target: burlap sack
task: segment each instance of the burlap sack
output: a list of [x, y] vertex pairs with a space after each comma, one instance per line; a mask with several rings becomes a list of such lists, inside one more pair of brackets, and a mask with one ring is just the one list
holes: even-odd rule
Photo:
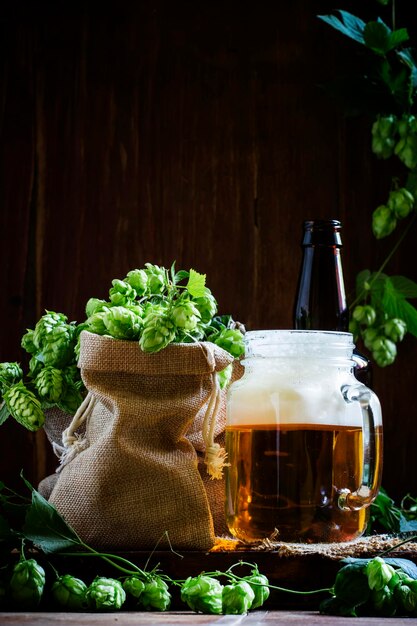
[[100, 548], [136, 549], [153, 549], [159, 540], [159, 547], [167, 547], [166, 531], [173, 546], [182, 549], [207, 550], [215, 543], [213, 518], [199, 469], [197, 454], [191, 441], [185, 437], [194, 421], [202, 420], [201, 430], [206, 441], [224, 428], [214, 419], [223, 403], [216, 386], [215, 374], [234, 360], [227, 352], [210, 343], [170, 345], [158, 354], [144, 354], [136, 342], [120, 341], [82, 331], [79, 368], [88, 394], [78, 418], [86, 417], [85, 437], [78, 437], [72, 432], [66, 433], [68, 454], [64, 455], [58, 478], [49, 499], [86, 542]]

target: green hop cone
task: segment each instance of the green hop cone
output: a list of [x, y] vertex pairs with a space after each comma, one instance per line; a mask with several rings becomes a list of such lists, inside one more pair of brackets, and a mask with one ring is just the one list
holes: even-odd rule
[[372, 125], [372, 150], [378, 158], [387, 159], [393, 154], [395, 143], [395, 137], [397, 130], [397, 121], [396, 116], [391, 115], [387, 116], [379, 116]]
[[135, 339], [139, 337], [141, 326], [141, 318], [132, 311], [122, 306], [115, 306], [106, 310], [103, 320], [108, 333], [113, 337], [119, 339]]
[[200, 313], [196, 305], [191, 300], [178, 300], [173, 307], [171, 311], [171, 319], [177, 328], [192, 332], [191, 331], [195, 330], [200, 319]]
[[128, 595], [132, 596], [137, 599], [140, 597], [145, 588], [144, 582], [136, 575], [132, 575], [125, 579], [123, 583], [123, 587], [125, 591]]
[[147, 277], [147, 293], [152, 295], [153, 294], [162, 294], [166, 288], [167, 284], [167, 277], [165, 269], [156, 265], [153, 265], [149, 263], [144, 264], [146, 268], [145, 272]]
[[169, 593], [168, 586], [163, 579], [158, 576], [154, 576], [151, 580], [145, 582], [145, 587], [139, 599], [139, 603], [147, 610], [152, 610], [165, 611], [169, 609], [171, 602], [171, 594]]
[[389, 207], [384, 205], [380, 205], [373, 213], [372, 218], [372, 229], [374, 234], [377, 239], [380, 239], [386, 237], [391, 234], [396, 227], [397, 220], [393, 211]]
[[51, 593], [55, 603], [57, 606], [70, 611], [75, 611], [87, 608], [88, 604], [86, 597], [87, 585], [82, 580], [71, 575], [64, 575], [59, 577], [53, 584], [51, 588]]
[[148, 276], [145, 270], [141, 269], [135, 269], [128, 272], [127, 276], [125, 277], [124, 281], [133, 287], [139, 297], [143, 296], [147, 290], [148, 280]]
[[400, 614], [413, 614], [417, 606], [417, 596], [408, 585], [400, 583], [394, 588], [393, 592], [397, 605], [397, 609]]
[[27, 389], [23, 382], [20, 381], [7, 390], [3, 397], [8, 410], [11, 416], [24, 427], [31, 431], [36, 431], [43, 426], [45, 420], [45, 416], [42, 410], [40, 402], [31, 391]]
[[357, 341], [360, 335], [361, 331], [360, 324], [355, 320], [352, 317], [349, 322], [349, 331], [353, 336], [354, 341]]
[[412, 210], [414, 206], [414, 196], [405, 188], [401, 188], [390, 192], [389, 197], [387, 202], [387, 206], [392, 210], [394, 214], [397, 219], [402, 219], [408, 216]]
[[395, 573], [394, 568], [388, 564], [380, 557], [375, 557], [366, 564], [366, 572], [368, 583], [370, 589], [381, 590], [388, 584]]
[[132, 302], [136, 299], [137, 294], [135, 289], [127, 282], [115, 278], [112, 282], [112, 287], [109, 292], [109, 298], [112, 304], [116, 306], [124, 306]]
[[34, 355], [37, 351], [38, 350], [34, 343], [33, 338], [34, 340], [34, 331], [32, 330], [28, 330], [23, 336], [21, 340], [21, 345], [24, 350], [28, 353], [32, 355]]
[[140, 348], [145, 352], [157, 352], [164, 348], [174, 340], [175, 336], [175, 327], [166, 309], [157, 305], [150, 305], [147, 308], [143, 323], [143, 327], [142, 334], [139, 340]]
[[385, 334], [387, 338], [394, 342], [398, 342], [402, 341], [407, 331], [407, 325], [402, 319], [398, 318], [392, 318], [385, 323], [383, 329]]
[[222, 593], [223, 587], [217, 579], [203, 575], [195, 577], [188, 577], [181, 587], [181, 600], [187, 604], [192, 611], [211, 614], [222, 614]]
[[194, 301], [196, 306], [200, 313], [201, 320], [204, 324], [208, 324], [217, 313], [217, 302], [209, 289], [205, 286], [205, 295], [195, 299]]
[[0, 364], [0, 394], [3, 395], [9, 386], [14, 384], [22, 380], [23, 376], [23, 372], [19, 364], [15, 362], [4, 362]]
[[62, 314], [48, 311], [37, 323], [33, 335], [33, 343], [36, 349], [36, 358], [45, 364], [59, 368], [63, 367], [74, 359], [75, 331], [75, 325], [72, 323], [68, 324], [66, 316]]
[[228, 352], [236, 358], [239, 358], [245, 351], [243, 334], [239, 330], [233, 329], [223, 329], [217, 335], [213, 336], [212, 340], [214, 343]]
[[108, 306], [104, 308], [93, 313], [87, 320], [85, 324], [85, 328], [90, 332], [100, 335], [104, 335], [108, 333], [105, 321], [106, 317], [110, 309]]
[[366, 566], [362, 563], [354, 563], [343, 566], [337, 573], [333, 589], [336, 596], [345, 606], [353, 608], [365, 603], [369, 598], [371, 591], [368, 584], [368, 580], [366, 572]]
[[29, 360], [29, 373], [30, 377], [34, 379], [44, 367], [43, 363], [40, 361], [34, 356]]
[[373, 345], [379, 337], [379, 332], [377, 329], [373, 328], [367, 328], [362, 331], [362, 337], [364, 341], [365, 346], [368, 350], [372, 350]]
[[67, 381], [64, 392], [57, 403], [58, 407], [66, 413], [74, 415], [82, 403], [83, 399], [83, 395], [78, 384], [70, 383], [72, 382]]
[[36, 608], [39, 604], [45, 587], [45, 570], [33, 559], [19, 561], [14, 567], [10, 582], [10, 591], [12, 602], [21, 608], [30, 609]]
[[380, 589], [374, 589], [371, 594], [371, 601], [374, 608], [377, 614], [384, 617], [392, 617], [396, 614], [397, 608], [397, 604], [394, 595], [393, 591], [387, 585]]
[[121, 583], [117, 580], [111, 578], [101, 577], [96, 577], [86, 591], [85, 596], [89, 606], [90, 607], [97, 610], [120, 610], [126, 599], [126, 594]]
[[412, 170], [417, 167], [417, 135], [414, 131], [410, 131], [407, 135], [401, 138], [395, 146], [394, 151], [397, 156], [404, 164], [408, 168]]
[[217, 373], [217, 377], [219, 382], [220, 388], [221, 389], [225, 389], [229, 384], [231, 380], [233, 373], [233, 364], [229, 364], [226, 368], [218, 372]]
[[255, 595], [253, 590], [249, 583], [245, 581], [241, 581], [237, 582], [234, 582], [228, 585], [224, 586], [222, 594], [222, 610], [224, 614], [240, 614], [247, 613], [252, 606]]
[[375, 361], [380, 367], [385, 367], [392, 364], [395, 360], [397, 353], [397, 349], [395, 343], [389, 339], [384, 337], [379, 337], [372, 343], [372, 354]]
[[251, 587], [255, 595], [254, 599], [251, 606], [252, 609], [258, 608], [263, 605], [268, 598], [270, 594], [269, 581], [267, 577], [261, 574], [256, 570], [254, 570], [251, 576], [244, 577]]
[[37, 375], [35, 379], [35, 386], [41, 399], [48, 402], [55, 403], [59, 400], [63, 392], [64, 378], [62, 370], [49, 366], [45, 366]]
[[87, 318], [91, 317], [94, 314], [102, 310], [107, 304], [108, 307], [108, 303], [104, 300], [95, 298], [90, 298], [87, 302], [85, 309]]
[[359, 305], [354, 308], [352, 315], [354, 320], [360, 323], [364, 324], [368, 326], [372, 326], [376, 319], [376, 314], [375, 310], [372, 306], [368, 305], [363, 306]]

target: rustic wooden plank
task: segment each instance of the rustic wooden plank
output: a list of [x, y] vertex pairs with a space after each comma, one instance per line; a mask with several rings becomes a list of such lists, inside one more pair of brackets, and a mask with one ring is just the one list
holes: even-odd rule
[[[5, 626], [10, 625], [18, 626], [28, 624], [35, 626], [39, 625], [70, 626], [74, 624], [78, 626], [107, 626], [111, 624], [120, 623], [124, 625], [136, 625], [151, 626], [159, 624], [176, 624], [180, 625], [195, 624], [212, 624], [233, 626], [237, 625], [254, 626], [258, 624], [290, 624], [292, 626], [316, 625], [320, 626], [333, 625], [337, 622], [337, 626], [350, 626], [353, 618], [320, 615], [316, 612], [306, 611], [257, 611], [241, 616], [228, 615], [224, 616], [204, 615], [188, 612], [147, 613], [135, 612], [117, 612], [109, 614], [61, 613], [0, 613], [1, 624]], [[387, 626], [400, 626], [408, 624], [410, 618], [400, 617], [389, 618], [383, 617], [383, 623]], [[381, 624], [381, 618], [362, 617], [364, 618], [354, 618], [355, 626]]]

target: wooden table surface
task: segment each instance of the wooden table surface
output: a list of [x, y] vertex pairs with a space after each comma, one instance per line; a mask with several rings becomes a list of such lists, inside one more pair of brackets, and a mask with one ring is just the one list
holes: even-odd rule
[[172, 625], [179, 626], [183, 625], [250, 626], [274, 624], [288, 624], [292, 626], [355, 626], [373, 625], [384, 626], [402, 626], [410, 623], [410, 618], [365, 618], [337, 617], [321, 615], [317, 612], [305, 611], [285, 611], [275, 610], [267, 611], [257, 610], [244, 615], [203, 615], [185, 611], [171, 611], [164, 613], [154, 612], [146, 613], [142, 612], [88, 613], [0, 613], [0, 626], [18, 626], [22, 625], [45, 626], [145, 626]]

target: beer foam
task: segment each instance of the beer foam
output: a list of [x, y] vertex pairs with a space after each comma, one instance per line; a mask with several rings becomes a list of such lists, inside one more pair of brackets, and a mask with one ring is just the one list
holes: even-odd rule
[[311, 376], [298, 381], [293, 378], [289, 383], [288, 378], [276, 372], [267, 372], [263, 371], [245, 377], [234, 383], [228, 395], [227, 410], [227, 422], [229, 426], [240, 425], [252, 425], [311, 424], [327, 426], [340, 426], [361, 427], [363, 421], [361, 408], [358, 402], [347, 402], [342, 395], [341, 388], [352, 380], [346, 374], [332, 375]]

